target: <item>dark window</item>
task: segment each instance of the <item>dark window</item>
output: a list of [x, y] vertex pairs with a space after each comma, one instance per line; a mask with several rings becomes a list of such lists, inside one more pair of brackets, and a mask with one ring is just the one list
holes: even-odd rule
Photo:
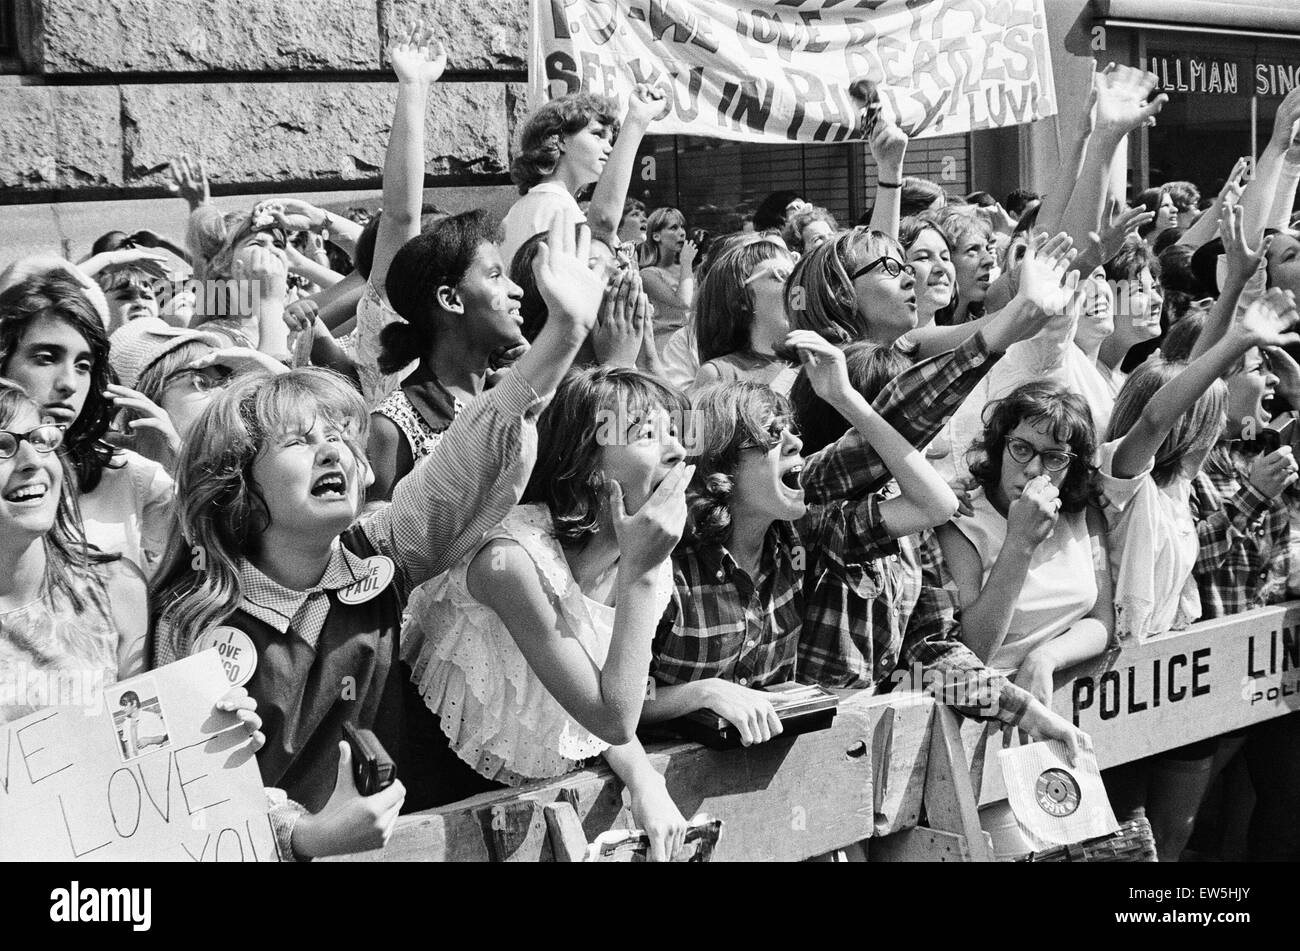
[[16, 23], [15, 6], [17, 0], [0, 0], [0, 56], [16, 56], [17, 52]]

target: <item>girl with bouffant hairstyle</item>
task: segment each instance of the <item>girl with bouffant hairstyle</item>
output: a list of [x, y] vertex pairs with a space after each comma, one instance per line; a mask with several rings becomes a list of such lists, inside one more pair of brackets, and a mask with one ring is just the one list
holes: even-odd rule
[[692, 393], [691, 413], [699, 429], [695, 477], [688, 492], [693, 531], [674, 554], [674, 596], [656, 631], [651, 672], [659, 685], [646, 705], [643, 722], [658, 722], [708, 707], [736, 726], [745, 745], [768, 740], [782, 731], [768, 695], [755, 689], [793, 681], [805, 617], [823, 617], [822, 609], [860, 583], [876, 592], [893, 589], [881, 577], [884, 554], [893, 549], [893, 538], [932, 527], [950, 516], [957, 506], [954, 494], [917, 452], [871, 408], [849, 382], [843, 352], [814, 333], [803, 331], [788, 336], [817, 394], [854, 425], [857, 437], [870, 443], [902, 485], [900, 497], [883, 500], [874, 494], [861, 501], [836, 500], [809, 510], [800, 485], [805, 460], [787, 399], [750, 380], [709, 384]]

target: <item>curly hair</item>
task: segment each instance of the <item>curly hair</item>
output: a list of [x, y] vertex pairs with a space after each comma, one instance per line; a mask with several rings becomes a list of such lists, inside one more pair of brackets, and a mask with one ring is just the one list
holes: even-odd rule
[[851, 231], [844, 231], [799, 259], [786, 286], [785, 302], [792, 329], [812, 330], [834, 343], [845, 344], [868, 337], [870, 332], [870, 313], [864, 315], [859, 305], [851, 274], [874, 258], [888, 254], [903, 260], [904, 253], [894, 237], [880, 231], [857, 228]]
[[104, 395], [108, 384], [118, 381], [109, 361], [109, 339], [98, 312], [76, 283], [67, 276], [52, 273], [30, 277], [0, 293], [0, 375], [8, 375], [10, 363], [30, 327], [41, 318], [53, 318], [65, 323], [82, 336], [91, 352], [92, 360], [88, 392], [82, 410], [64, 434], [64, 450], [75, 474], [77, 487], [81, 493], [91, 492], [98, 486], [105, 468], [119, 468], [113, 464], [115, 449], [104, 440], [115, 414], [114, 403]]
[[562, 139], [582, 131], [593, 119], [617, 136], [619, 126], [617, 102], [607, 97], [584, 93], [576, 93], [552, 100], [544, 104], [529, 116], [521, 131], [517, 153], [511, 161], [510, 174], [522, 195], [555, 171], [562, 154]]
[[697, 468], [687, 493], [693, 538], [704, 542], [725, 542], [731, 533], [730, 501], [734, 486], [734, 476], [743, 447], [772, 445], [767, 423], [774, 417], [788, 417], [792, 414], [789, 402], [766, 386], [747, 381], [731, 381], [704, 385], [691, 394], [691, 414], [698, 427], [699, 438], [690, 460]]
[[832, 232], [839, 231], [839, 226], [834, 216], [828, 209], [818, 206], [807, 206], [793, 214], [783, 227], [781, 234], [788, 248], [801, 254], [805, 251], [803, 239], [803, 231], [810, 225], [818, 221], [826, 223]]
[[624, 443], [629, 426], [659, 408], [680, 422], [688, 419], [686, 398], [679, 390], [651, 375], [628, 368], [597, 366], [570, 370], [559, 385], [554, 398], [538, 419], [537, 460], [521, 501], [525, 503], [541, 502], [549, 507], [556, 536], [565, 544], [578, 544], [597, 531], [604, 497], [604, 486], [600, 471], [601, 446]]
[[967, 454], [971, 473], [988, 497], [999, 486], [1002, 475], [1002, 462], [1007, 439], [1022, 421], [1037, 425], [1046, 424], [1054, 440], [1066, 444], [1075, 456], [1060, 487], [1061, 511], [1069, 513], [1080, 512], [1099, 498], [1094, 461], [1097, 449], [1096, 434], [1091, 412], [1083, 397], [1056, 383], [1037, 381], [1022, 385], [1005, 396], [988, 404], [982, 414], [984, 431], [973, 443]]

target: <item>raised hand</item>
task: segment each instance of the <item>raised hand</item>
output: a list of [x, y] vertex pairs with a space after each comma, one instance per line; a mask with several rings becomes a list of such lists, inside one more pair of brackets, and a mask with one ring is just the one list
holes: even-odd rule
[[1296, 124], [1300, 121], [1300, 87], [1292, 89], [1284, 98], [1275, 115], [1271, 138], [1271, 142], [1277, 149], [1289, 149], [1293, 143]]
[[1243, 284], [1263, 265], [1272, 239], [1271, 235], [1263, 238], [1258, 251], [1254, 251], [1249, 247], [1244, 231], [1244, 211], [1234, 204], [1224, 204], [1219, 221], [1219, 234], [1224, 246], [1224, 251], [1227, 258], [1229, 279]]
[[787, 335], [785, 346], [796, 351], [808, 379], [816, 394], [833, 406], [841, 406], [856, 393], [848, 377], [844, 353], [839, 348], [815, 332], [807, 330], [794, 330]]
[[169, 280], [169, 258], [164, 253], [146, 248], [133, 248], [98, 253], [79, 266], [85, 274], [92, 276], [107, 269], [131, 265], [144, 272], [157, 280]]
[[627, 116], [625, 121], [644, 126], [667, 115], [670, 105], [666, 96], [662, 90], [650, 83], [637, 83], [629, 97]]
[[1300, 317], [1297, 313], [1295, 299], [1292, 292], [1274, 287], [1235, 317], [1227, 333], [1242, 352], [1255, 346], [1264, 347], [1280, 347], [1300, 343], [1300, 334], [1290, 331]]
[[568, 320], [585, 337], [595, 325], [604, 291], [604, 283], [601, 277], [589, 268], [591, 235], [587, 225], [581, 225], [575, 238], [574, 229], [557, 216], [551, 223], [547, 240], [540, 245], [532, 268], [539, 291], [548, 307], [548, 319]]
[[130, 410], [140, 414], [138, 418], [131, 421], [128, 425], [133, 434], [153, 433], [163, 442], [174, 459], [180, 453], [181, 438], [174, 426], [169, 415], [164, 409], [140, 392], [119, 384], [109, 384], [104, 394], [113, 404], [117, 411]]
[[387, 51], [391, 65], [400, 83], [404, 84], [429, 86], [440, 78], [446, 68], [447, 54], [444, 45], [434, 37], [432, 29], [418, 20], [405, 30], [399, 29]]
[[1144, 125], [1152, 125], [1168, 98], [1165, 93], [1148, 102], [1148, 98], [1158, 81], [1155, 74], [1131, 67], [1111, 63], [1095, 77], [1096, 100], [1095, 113], [1095, 127], [1113, 134], [1124, 135]]
[[632, 515], [626, 511], [622, 488], [617, 481], [610, 481], [607, 488], [610, 510], [620, 551], [620, 562], [627, 570], [639, 575], [653, 572], [670, 556], [684, 529], [687, 511], [685, 490], [695, 472], [695, 467], [679, 461], [663, 479], [647, 501]]
[[1093, 247], [1096, 262], [1106, 262], [1121, 250], [1128, 237], [1156, 219], [1156, 213], [1148, 211], [1141, 205], [1134, 208], [1127, 208], [1118, 199], [1110, 198], [1108, 203], [1106, 220], [1107, 224], [1100, 233], [1090, 232], [1088, 237]]
[[642, 346], [644, 337], [645, 309], [637, 306], [645, 296], [641, 291], [639, 272], [630, 269], [619, 272], [606, 288], [596, 327], [591, 334], [591, 342], [599, 364], [633, 368]]
[[909, 139], [905, 132], [895, 124], [882, 116], [876, 122], [870, 135], [869, 146], [877, 168], [893, 171], [901, 170]]
[[235, 375], [251, 372], [265, 372], [275, 375], [288, 372], [288, 368], [281, 362], [260, 351], [245, 347], [233, 347], [214, 350], [196, 359], [189, 364], [189, 368], [196, 369], [218, 366], [228, 369]]
[[186, 200], [191, 210], [210, 202], [210, 191], [202, 160], [194, 159], [187, 155], [182, 155], [170, 163], [171, 179], [164, 182], [165, 187], [171, 192]]
[[1069, 236], [1062, 232], [1043, 241], [1044, 236], [1036, 236], [1028, 245], [1019, 269], [1017, 298], [1033, 306], [1047, 316], [1055, 316], [1065, 313], [1076, 298], [1080, 274], [1069, 268], [1077, 253]]

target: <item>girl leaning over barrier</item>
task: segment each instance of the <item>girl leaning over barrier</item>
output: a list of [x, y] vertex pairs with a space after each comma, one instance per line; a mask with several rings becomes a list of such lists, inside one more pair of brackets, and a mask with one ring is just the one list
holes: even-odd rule
[[559, 776], [600, 754], [629, 789], [633, 820], [651, 835], [651, 859], [669, 860], [684, 840], [686, 823], [634, 734], [645, 697], [652, 631], [672, 592], [671, 552], [686, 519], [685, 488], [693, 470], [686, 465], [678, 429], [687, 405], [679, 392], [633, 369], [600, 367], [571, 371], [540, 421], [537, 464], [521, 504], [453, 569], [413, 597], [404, 644], [425, 704], [439, 717], [446, 747], [452, 752], [429, 779], [440, 788], [435, 803], [449, 802], [488, 789]]
[[539, 282], [550, 298], [551, 321], [536, 343], [497, 387], [468, 405], [441, 442], [395, 489], [392, 502], [357, 518], [371, 474], [364, 451], [368, 421], [360, 395], [340, 377], [324, 369], [304, 368], [275, 376], [251, 375], [235, 382], [204, 411], [187, 438], [178, 468], [180, 515], [188, 567], [166, 583], [157, 596], [156, 664], [186, 656], [217, 628], [246, 642], [258, 661], [247, 684], [265, 716], [266, 746], [258, 757], [263, 776], [311, 812], [297, 821], [291, 835], [294, 854], [307, 856], [377, 848], [386, 840], [404, 795], [401, 783], [371, 797], [357, 796], [340, 730], [345, 721], [372, 730], [398, 763], [399, 780], [417, 766], [403, 755], [407, 735], [398, 639], [406, 594], [417, 584], [453, 566], [511, 511], [531, 469], [535, 450], [534, 415], [562, 376], [595, 319], [601, 287], [575, 255], [574, 238], [557, 234], [538, 264]]

